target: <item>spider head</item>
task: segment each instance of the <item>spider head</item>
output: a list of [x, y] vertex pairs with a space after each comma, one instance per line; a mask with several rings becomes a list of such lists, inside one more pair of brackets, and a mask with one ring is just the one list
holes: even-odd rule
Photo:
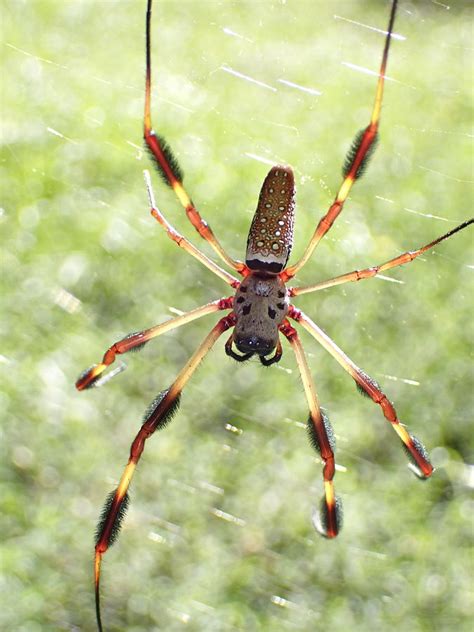
[[275, 339], [263, 337], [253, 334], [247, 334], [242, 332], [235, 335], [234, 338], [235, 345], [240, 352], [244, 354], [252, 353], [253, 354], [257, 354], [261, 356], [267, 356], [275, 349], [278, 339], [278, 333]]

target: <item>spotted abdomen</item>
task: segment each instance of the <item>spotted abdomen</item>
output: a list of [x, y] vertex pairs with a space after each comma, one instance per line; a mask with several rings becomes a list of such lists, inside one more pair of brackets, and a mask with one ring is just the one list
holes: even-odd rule
[[275, 166], [269, 172], [264, 182], [260, 193], [258, 205], [250, 229], [247, 243], [246, 264], [250, 269], [274, 273], [280, 272], [286, 265], [293, 243], [293, 232], [295, 205], [294, 199], [295, 195], [294, 175], [292, 169], [286, 166]]

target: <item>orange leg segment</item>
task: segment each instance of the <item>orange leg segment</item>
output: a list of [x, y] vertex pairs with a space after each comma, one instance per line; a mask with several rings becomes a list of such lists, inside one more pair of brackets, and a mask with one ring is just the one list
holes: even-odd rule
[[301, 376], [309, 408], [308, 435], [313, 446], [320, 455], [324, 463], [323, 473], [324, 487], [324, 495], [321, 503], [320, 516], [315, 526], [320, 534], [328, 538], [336, 537], [342, 526], [342, 502], [335, 494], [333, 480], [335, 473], [335, 459], [334, 455], [335, 441], [333, 430], [326, 414], [321, 411], [315, 387], [301, 342], [296, 331], [286, 319], [280, 327], [280, 331], [285, 335], [294, 351]]
[[237, 288], [240, 282], [233, 276], [223, 269], [203, 253], [188, 240], [176, 231], [173, 226], [169, 223], [157, 207], [153, 191], [149, 172], [145, 169], [144, 174], [150, 205], [150, 211], [152, 215], [166, 231], [168, 235], [176, 244], [202, 263], [206, 267], [222, 279], [232, 287]]
[[374, 379], [369, 376], [352, 362], [348, 356], [336, 345], [326, 333], [322, 330], [304, 313], [291, 305], [287, 315], [297, 322], [315, 338], [354, 379], [360, 391], [369, 397], [380, 406], [385, 417], [390, 423], [399, 437], [410, 460], [410, 468], [419, 478], [424, 479], [430, 477], [434, 469], [429, 460], [428, 455], [421, 441], [407, 431], [406, 427], [401, 423], [393, 406]]

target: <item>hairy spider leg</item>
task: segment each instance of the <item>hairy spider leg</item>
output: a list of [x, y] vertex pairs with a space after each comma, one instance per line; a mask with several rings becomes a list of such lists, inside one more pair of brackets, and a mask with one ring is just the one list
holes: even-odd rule
[[425, 448], [419, 439], [408, 432], [405, 426], [401, 423], [393, 406], [376, 381], [355, 365], [352, 361], [323, 330], [322, 330], [305, 314], [290, 304], [288, 317], [296, 321], [316, 339], [354, 379], [361, 393], [365, 394], [381, 407], [384, 416], [388, 420], [399, 437], [410, 460], [410, 468], [419, 478], [424, 479], [430, 477], [434, 470]]
[[165, 230], [170, 238], [180, 247], [190, 254], [215, 274], [221, 278], [232, 287], [237, 288], [239, 285], [239, 281], [209, 258], [178, 232], [174, 228], [166, 219], [158, 208], [156, 203], [149, 172], [145, 169], [144, 175], [150, 206], [150, 211], [152, 215]]
[[117, 488], [108, 496], [97, 528], [96, 539], [94, 568], [96, 611], [98, 630], [102, 632], [100, 601], [100, 586], [101, 560], [106, 551], [117, 539], [129, 502], [128, 489], [137, 465], [141, 457], [147, 439], [157, 430], [162, 428], [169, 423], [179, 407], [181, 392], [200, 363], [211, 349], [219, 337], [235, 324], [235, 316], [232, 312], [219, 320], [188, 361], [169, 388], [161, 392], [151, 405], [145, 414], [143, 423], [131, 446], [129, 459]]
[[147, 342], [165, 333], [209, 314], [222, 310], [232, 309], [233, 303], [233, 297], [217, 299], [216, 300], [188, 312], [145, 330], [129, 334], [119, 341], [115, 342], [105, 353], [101, 363], [93, 365], [81, 374], [75, 384], [76, 388], [80, 391], [94, 386], [105, 370], [108, 367], [116, 360], [116, 356], [122, 354], [132, 351], [138, 351], [142, 349]]
[[308, 427], [308, 435], [313, 448], [319, 453], [324, 464], [323, 470], [324, 494], [321, 503], [319, 520], [315, 526], [320, 534], [328, 538], [336, 537], [342, 526], [342, 502], [335, 494], [333, 480], [335, 473], [335, 439], [332, 427], [326, 414], [321, 411], [316, 390], [302, 345], [295, 328], [285, 319], [279, 330], [285, 335], [293, 349], [301, 376], [309, 409]]
[[352, 282], [373, 277], [392, 268], [409, 263], [427, 251], [446, 239], [452, 236], [459, 231], [474, 223], [474, 218], [471, 218], [428, 244], [414, 251], [408, 251], [393, 258], [384, 263], [361, 270], [355, 270], [321, 282], [307, 286], [288, 288], [289, 296], [295, 296], [336, 286], [348, 282]]
[[322, 237], [327, 233], [342, 210], [345, 202], [355, 181], [363, 175], [369, 160], [376, 146], [378, 135], [378, 129], [383, 96], [385, 75], [391, 38], [397, 6], [397, 0], [393, 0], [379, 75], [376, 91], [375, 100], [369, 124], [366, 128], [357, 133], [346, 157], [343, 168], [343, 180], [334, 201], [325, 215], [321, 218], [313, 235], [301, 259], [280, 274], [281, 278], [285, 282], [296, 275], [299, 270], [304, 266], [311, 256]]
[[151, 112], [151, 22], [152, 0], [148, 0], [146, 18], [146, 81], [144, 127], [144, 140], [164, 182], [172, 188], [181, 204], [184, 208], [187, 216], [191, 223], [200, 235], [207, 241], [222, 260], [228, 265], [240, 273], [244, 273], [247, 268], [244, 263], [233, 259], [229, 256], [215, 236], [211, 228], [206, 221], [202, 219], [183, 185], [184, 174], [176, 158], [167, 142], [152, 129]]

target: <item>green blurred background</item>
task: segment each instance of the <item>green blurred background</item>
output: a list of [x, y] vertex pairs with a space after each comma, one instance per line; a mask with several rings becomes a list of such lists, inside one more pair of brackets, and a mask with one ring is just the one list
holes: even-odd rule
[[[321, 464], [309, 445], [303, 425], [308, 415], [302, 386], [288, 344], [280, 365], [265, 370], [257, 360], [239, 366], [226, 356], [219, 342], [184, 392], [180, 413], [169, 428], [150, 439], [132, 486], [132, 503], [118, 544], [105, 556], [103, 568], [103, 614], [106, 630], [227, 631], [468, 630], [472, 609], [472, 445], [473, 375], [470, 361], [473, 233], [470, 228], [406, 268], [392, 271], [393, 281], [374, 279], [302, 297], [296, 301], [360, 365], [383, 385], [405, 423], [428, 447], [438, 472], [424, 485], [411, 474], [396, 436], [375, 404], [359, 396], [350, 377], [307, 335], [302, 334], [320, 397], [335, 427], [338, 442], [336, 488], [345, 505], [345, 526], [337, 541], [324, 541], [313, 530], [310, 513], [321, 497]], [[125, 357], [129, 369], [102, 388], [78, 394], [73, 381], [117, 338], [228, 293], [225, 284], [172, 244], [149, 214], [141, 170], [150, 165], [142, 150], [145, 1], [8, 1], [3, 4], [2, 171], [2, 412], [2, 585], [0, 593], [1, 630], [94, 630], [92, 575], [93, 533], [102, 502], [120, 475], [142, 414], [156, 394], [167, 386], [218, 317], [208, 317], [150, 343], [141, 354]], [[247, 232], [268, 163], [286, 162], [295, 167], [298, 205], [294, 255], [298, 256], [338, 188], [343, 157], [356, 131], [368, 122], [376, 79], [345, 64], [377, 70], [384, 36], [363, 26], [387, 27], [389, 2], [288, 2], [159, 2], [153, 21], [154, 123], [179, 155], [193, 199], [233, 257], [243, 257]], [[298, 279], [301, 285], [380, 262], [432, 240], [472, 215], [472, 33], [469, 3], [401, 2], [395, 30], [407, 39], [392, 41], [379, 147], [365, 177], [354, 188], [343, 214]], [[155, 193], [168, 218], [207, 252], [170, 191], [155, 177]], [[269, 85], [259, 87], [224, 70], [229, 68]], [[292, 88], [280, 78], [320, 92], [320, 96]]]

